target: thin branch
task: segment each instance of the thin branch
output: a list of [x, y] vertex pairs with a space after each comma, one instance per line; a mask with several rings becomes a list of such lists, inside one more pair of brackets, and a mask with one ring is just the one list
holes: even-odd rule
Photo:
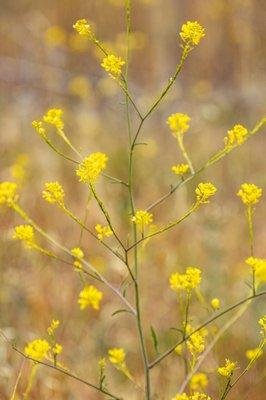
[[205, 322], [193, 331], [183, 339], [177, 342], [166, 351], [160, 356], [150, 363], [149, 367], [150, 369], [152, 368], [173, 352], [177, 346], [188, 340], [193, 334], [199, 331], [224, 315], [238, 307], [246, 302], [254, 299], [264, 295], [266, 294], [266, 291], [264, 291], [248, 297], [242, 300], [226, 309], [222, 311]]

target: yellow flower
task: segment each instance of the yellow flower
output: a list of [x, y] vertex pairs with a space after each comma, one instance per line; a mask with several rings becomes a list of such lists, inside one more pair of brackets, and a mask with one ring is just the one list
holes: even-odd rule
[[168, 124], [174, 136], [176, 136], [179, 134], [183, 134], [189, 129], [189, 125], [190, 117], [186, 114], [179, 113], [175, 113], [175, 114], [170, 115], [167, 120], [167, 124]]
[[266, 315], [264, 316], [261, 318], [260, 318], [258, 322], [262, 329], [261, 329], [260, 333], [264, 336], [266, 336]]
[[215, 194], [217, 190], [217, 188], [211, 183], [200, 183], [195, 190], [197, 202], [199, 204], [205, 204], [209, 202], [209, 198]]
[[190, 400], [186, 393], [181, 393], [183, 394], [178, 394], [173, 398], [171, 399], [174, 400]]
[[101, 65], [104, 69], [106, 72], [110, 72], [112, 75], [116, 76], [120, 76], [122, 72], [122, 71], [121, 67], [126, 63], [119, 57], [117, 57], [113, 55], [108, 55], [108, 56], [104, 58]]
[[129, 379], [132, 379], [132, 377], [128, 369], [125, 360], [125, 356], [126, 358], [125, 352], [123, 348], [112, 348], [114, 349], [109, 349], [108, 353], [110, 362], [120, 371], [126, 375]]
[[236, 368], [236, 363], [231, 361], [228, 359], [226, 359], [225, 362], [225, 366], [221, 367], [218, 368], [218, 373], [223, 376], [229, 378], [231, 377]]
[[177, 175], [183, 175], [189, 171], [189, 165], [187, 164], [177, 164], [179, 165], [172, 166], [171, 170]]
[[84, 253], [83, 252], [79, 247], [76, 247], [72, 249], [71, 252], [72, 256], [76, 258], [82, 259], [84, 257]]
[[90, 306], [94, 309], [97, 310], [99, 309], [99, 304], [103, 297], [103, 296], [102, 292], [98, 290], [98, 289], [91, 285], [90, 286], [86, 285], [80, 293], [78, 302], [80, 306], [80, 309], [83, 310]]
[[99, 359], [98, 364], [99, 368], [103, 370], [105, 369], [106, 365], [106, 359], [103, 357]]
[[35, 236], [33, 227], [30, 225], [18, 225], [20, 226], [16, 226], [15, 229], [14, 233], [12, 237], [16, 240], [17, 239], [23, 241], [27, 247], [31, 248], [34, 244]]
[[54, 47], [64, 45], [64, 44], [66, 41], [66, 34], [64, 30], [59, 26], [52, 26], [48, 28], [45, 33], [45, 41], [48, 46]]
[[217, 298], [213, 298], [211, 301], [211, 305], [214, 311], [215, 310], [219, 310], [220, 308], [220, 300]]
[[63, 205], [64, 203], [64, 198], [65, 194], [63, 189], [61, 185], [57, 181], [55, 182], [51, 182], [45, 183], [45, 190], [43, 190], [42, 195], [43, 199], [44, 199], [50, 203], [58, 203], [59, 205]]
[[205, 31], [203, 27], [196, 21], [190, 22], [192, 21], [187, 21], [184, 25], [183, 23], [181, 30], [180, 35], [182, 39], [186, 44], [191, 45], [198, 45], [200, 41], [205, 35]]
[[239, 124], [237, 125], [235, 125], [232, 129], [227, 132], [227, 136], [224, 139], [225, 146], [227, 149], [231, 149], [232, 147], [236, 145], [240, 145], [243, 143], [244, 143], [248, 136], [248, 130], [243, 126]]
[[109, 359], [112, 364], [120, 364], [124, 363], [126, 355], [125, 356], [125, 352], [123, 348], [113, 348], [108, 350]]
[[211, 400], [211, 398], [207, 395], [203, 393], [195, 392], [194, 394], [190, 396], [189, 400]]
[[104, 238], [105, 237], [109, 237], [113, 235], [113, 231], [111, 230], [110, 226], [103, 226], [99, 224], [98, 223], [95, 227], [95, 229], [97, 233], [98, 238], [101, 242]]
[[190, 381], [190, 389], [193, 391], [203, 391], [206, 387], [208, 384], [208, 379], [206, 374], [204, 373], [195, 373], [192, 377]]
[[61, 345], [57, 343], [56, 343], [53, 348], [52, 350], [54, 354], [54, 355], [58, 356], [57, 355], [61, 354], [63, 349], [62, 345]]
[[177, 272], [171, 275], [169, 281], [171, 289], [175, 291], [183, 290], [187, 290], [188, 291], [197, 287], [198, 287], [201, 281], [201, 270], [197, 268], [193, 267], [188, 267], [186, 270], [185, 274], [181, 274]]
[[14, 205], [18, 198], [17, 191], [17, 184], [13, 182], [9, 182], [5, 181], [0, 183], [0, 204], [6, 205], [9, 207]]
[[180, 345], [176, 346], [174, 351], [175, 351], [176, 354], [180, 356], [182, 353], [183, 347], [181, 343]]
[[256, 360], [260, 357], [262, 356], [263, 352], [264, 351], [260, 348], [253, 348], [255, 349], [250, 349], [246, 351], [246, 357], [250, 360]]
[[254, 257], [250, 257], [245, 260], [246, 264], [250, 266], [255, 273], [256, 277], [261, 282], [266, 282], [266, 259], [263, 259]]
[[46, 131], [44, 127], [43, 128], [43, 123], [42, 121], [38, 121], [34, 120], [32, 123], [32, 125], [35, 129], [38, 134], [44, 139], [47, 139]]
[[17, 158], [16, 162], [10, 168], [10, 172], [12, 177], [18, 184], [22, 184], [25, 180], [26, 174], [25, 168], [28, 163], [29, 159], [27, 155], [22, 153]]
[[86, 183], [94, 184], [96, 181], [101, 172], [106, 168], [106, 165], [108, 158], [104, 153], [98, 152], [94, 152], [96, 153], [92, 153], [82, 161], [76, 171], [76, 175], [80, 177], [80, 181]]
[[91, 91], [91, 86], [89, 81], [86, 76], [80, 75], [72, 78], [69, 82], [68, 87], [69, 91], [72, 95], [77, 96], [81, 98], [86, 98], [90, 95]]
[[253, 184], [246, 183], [242, 184], [240, 189], [237, 194], [240, 198], [241, 197], [243, 203], [249, 206], [256, 204], [259, 200], [262, 195], [262, 189], [258, 187], [254, 184]]
[[46, 340], [41, 339], [37, 339], [33, 341], [29, 343], [28, 343], [24, 350], [26, 356], [30, 357], [36, 360], [41, 361], [46, 357], [48, 352], [51, 348], [49, 344]]
[[134, 216], [131, 219], [131, 221], [135, 223], [137, 225], [143, 225], [141, 226], [147, 225], [151, 223], [152, 223], [153, 219], [153, 215], [150, 213], [146, 211], [142, 210], [137, 210], [139, 211], [136, 211]]
[[58, 130], [62, 130], [64, 128], [64, 124], [62, 120], [63, 110], [54, 108], [53, 109], [49, 109], [45, 115], [43, 117], [43, 121], [50, 124], [55, 126]]
[[80, 35], [82, 35], [90, 37], [92, 36], [92, 32], [91, 27], [86, 19], [79, 19], [81, 20], [77, 20], [73, 27]]
[[55, 330], [59, 327], [60, 323], [60, 321], [58, 320], [52, 320], [51, 324], [50, 325], [47, 329], [47, 332], [49, 336], [53, 336]]
[[187, 343], [189, 351], [190, 351], [191, 355], [195, 357], [197, 355], [203, 352], [205, 348], [205, 340], [204, 335], [205, 337], [205, 332], [203, 331], [198, 331], [193, 334], [190, 337]]

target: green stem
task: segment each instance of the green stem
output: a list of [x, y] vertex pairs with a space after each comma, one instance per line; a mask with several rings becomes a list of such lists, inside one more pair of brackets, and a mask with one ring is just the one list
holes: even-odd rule
[[152, 368], [159, 363], [174, 351], [177, 346], [183, 343], [189, 339], [193, 334], [199, 331], [210, 324], [224, 315], [250, 300], [266, 295], [266, 291], [262, 291], [264, 292], [257, 293], [244, 299], [233, 305], [222, 311], [206, 321], [188, 335], [187, 335], [185, 339], [181, 339], [183, 340], [177, 342], [152, 362], [151, 362], [149, 366], [150, 370]]

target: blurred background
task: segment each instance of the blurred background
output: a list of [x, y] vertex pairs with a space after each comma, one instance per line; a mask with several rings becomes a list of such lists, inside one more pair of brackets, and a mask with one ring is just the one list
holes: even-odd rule
[[[92, 44], [74, 32], [72, 25], [79, 18], [88, 18], [100, 40], [115, 54], [125, 58], [126, 47], [124, 1], [120, 0], [0, 0], [0, 180], [19, 180], [21, 203], [28, 213], [47, 231], [68, 248], [75, 247], [79, 241], [80, 229], [56, 207], [43, 201], [40, 195], [45, 182], [58, 180], [65, 189], [67, 206], [81, 218], [85, 216], [86, 190], [78, 181], [72, 164], [54, 154], [36, 134], [31, 125], [32, 120], [38, 119], [51, 107], [64, 109], [65, 132], [84, 156], [93, 151], [104, 151], [109, 157], [107, 173], [127, 180], [128, 138], [125, 111], [125, 99], [118, 86], [100, 67], [101, 56]], [[166, 192], [177, 179], [171, 172], [171, 165], [184, 161], [165, 122], [172, 112], [187, 113], [191, 118], [191, 127], [184, 139], [196, 169], [201, 166], [212, 154], [223, 146], [223, 137], [234, 124], [240, 123], [251, 129], [265, 112], [265, 66], [266, 2], [261, 0], [133, 0], [133, 30], [131, 39], [130, 90], [142, 110], [146, 111], [174, 71], [181, 53], [179, 34], [183, 21], [196, 20], [206, 28], [206, 36], [192, 53], [172, 90], [143, 128], [142, 139], [147, 144], [136, 149], [135, 186], [136, 204], [139, 209], [144, 208]], [[169, 328], [180, 324], [180, 317], [174, 293], [169, 289], [168, 280], [171, 273], [184, 270], [190, 264], [203, 269], [202, 291], [207, 299], [220, 297], [223, 308], [247, 296], [249, 276], [244, 260], [249, 256], [248, 234], [243, 205], [236, 193], [243, 182], [255, 183], [265, 190], [265, 132], [261, 132], [246, 144], [192, 181], [154, 211], [154, 223], [162, 224], [184, 213], [193, 201], [196, 184], [205, 180], [213, 182], [219, 190], [214, 200], [172, 232], [151, 241], [142, 251], [141, 269], [143, 317], [151, 360], [155, 357], [149, 331], [151, 324], [157, 332], [161, 351], [176, 341], [178, 335]], [[110, 315], [121, 306], [104, 287], [96, 284], [104, 293], [101, 310], [97, 312], [91, 309], [80, 312], [77, 301], [82, 284], [72, 267], [53, 261], [23, 247], [12, 239], [13, 227], [23, 221], [11, 212], [0, 210], [0, 327], [21, 349], [30, 340], [44, 336], [52, 318], [62, 321], [57, 340], [63, 345], [62, 362], [82, 377], [91, 381], [97, 381], [97, 360], [106, 354], [109, 347], [125, 347], [128, 365], [139, 383], [142, 373], [135, 324], [129, 314]], [[256, 347], [259, 339], [257, 320], [266, 310], [262, 299], [253, 303], [250, 309], [221, 340], [203, 364], [201, 370], [209, 375], [208, 394], [217, 399], [219, 387], [216, 370], [226, 357], [237, 360], [241, 368], [246, 366], [245, 350]], [[101, 399], [101, 395], [55, 372], [41, 367], [30, 398], [62, 400]], [[18, 374], [22, 370], [17, 399], [21, 399], [27, 383], [30, 365], [0, 340], [0, 399], [10, 399]], [[126, 242], [129, 230], [128, 198], [125, 188], [102, 178], [98, 189], [113, 217], [114, 223]], [[124, 268], [91, 237], [83, 233], [81, 245], [88, 260], [116, 285], [121, 285], [126, 276]], [[182, 364], [176, 355], [172, 355], [161, 365], [151, 371], [158, 399], [171, 399], [183, 380]], [[231, 398], [264, 400], [266, 364], [263, 356], [235, 389]], [[255, 212], [255, 255], [266, 258], [265, 200], [261, 200]], [[112, 367], [107, 366], [109, 387], [131, 400], [140, 399], [142, 394]], [[89, 204], [87, 224], [91, 227], [104, 221], [94, 202]], [[192, 306], [194, 326], [208, 317], [207, 310], [195, 301]], [[63, 151], [73, 156], [60, 140], [52, 134], [51, 138]], [[49, 249], [49, 244], [39, 238], [41, 244]], [[132, 110], [133, 127], [136, 123], [136, 116]]]

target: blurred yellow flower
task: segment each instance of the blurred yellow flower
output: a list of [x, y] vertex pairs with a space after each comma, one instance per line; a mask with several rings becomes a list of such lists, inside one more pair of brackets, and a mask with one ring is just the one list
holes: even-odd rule
[[264, 351], [260, 348], [253, 348], [255, 349], [250, 349], [245, 352], [246, 356], [250, 361], [253, 360], [255, 361], [256, 360], [260, 357], [262, 356], [263, 352]]
[[79, 297], [78, 302], [80, 306], [80, 309], [83, 310], [90, 306], [94, 309], [97, 310], [99, 309], [99, 304], [103, 297], [103, 293], [93, 286], [91, 284], [89, 287], [87, 284], [79, 294]]
[[18, 225], [20, 226], [16, 226], [12, 238], [16, 240], [20, 240], [24, 242], [26, 246], [30, 248], [34, 246], [35, 236], [33, 227], [30, 225]]
[[64, 45], [66, 41], [66, 33], [63, 28], [62, 28], [59, 26], [50, 26], [45, 32], [44, 36], [45, 42], [48, 46], [53, 47]]
[[86, 76], [80, 75], [78, 76], [76, 76], [71, 79], [68, 84], [68, 89], [71, 94], [78, 97], [83, 98], [87, 98], [91, 93], [91, 85], [89, 81]]
[[219, 310], [220, 308], [220, 299], [216, 298], [213, 298], [211, 301], [211, 306], [213, 309], [214, 310]]
[[0, 182], [0, 204], [6, 205], [9, 207], [10, 207], [15, 204], [18, 198], [17, 191], [17, 184], [13, 182], [4, 181], [6, 182]]
[[50, 203], [58, 203], [59, 205], [63, 205], [64, 203], [64, 198], [65, 194], [63, 189], [60, 183], [56, 181], [57, 182], [49, 182], [45, 183], [45, 190], [43, 190], [42, 195], [43, 199]]
[[131, 221], [135, 223], [137, 225], [143, 225], [141, 226], [147, 225], [151, 223], [152, 223], [153, 219], [153, 215], [150, 213], [144, 210], [140, 210], [136, 211], [134, 216], [131, 219]]
[[36, 360], [41, 361], [47, 356], [47, 354], [51, 348], [50, 344], [45, 340], [41, 339], [37, 339], [30, 342], [28, 343], [24, 350], [26, 356], [30, 357]]
[[125, 352], [123, 348], [113, 348], [108, 350], [109, 359], [112, 364], [120, 364], [124, 363], [126, 355], [125, 356]]
[[109, 237], [113, 235], [113, 231], [111, 230], [110, 226], [103, 226], [99, 224], [98, 223], [95, 227], [95, 231], [96, 229], [98, 239], [101, 241], [105, 238], [103, 237]]
[[208, 379], [206, 374], [204, 373], [195, 373], [192, 377], [190, 381], [190, 389], [193, 391], [204, 391], [208, 384]]
[[177, 164], [179, 165], [172, 166], [171, 170], [177, 175], [183, 175], [189, 171], [189, 165], [187, 164]]

